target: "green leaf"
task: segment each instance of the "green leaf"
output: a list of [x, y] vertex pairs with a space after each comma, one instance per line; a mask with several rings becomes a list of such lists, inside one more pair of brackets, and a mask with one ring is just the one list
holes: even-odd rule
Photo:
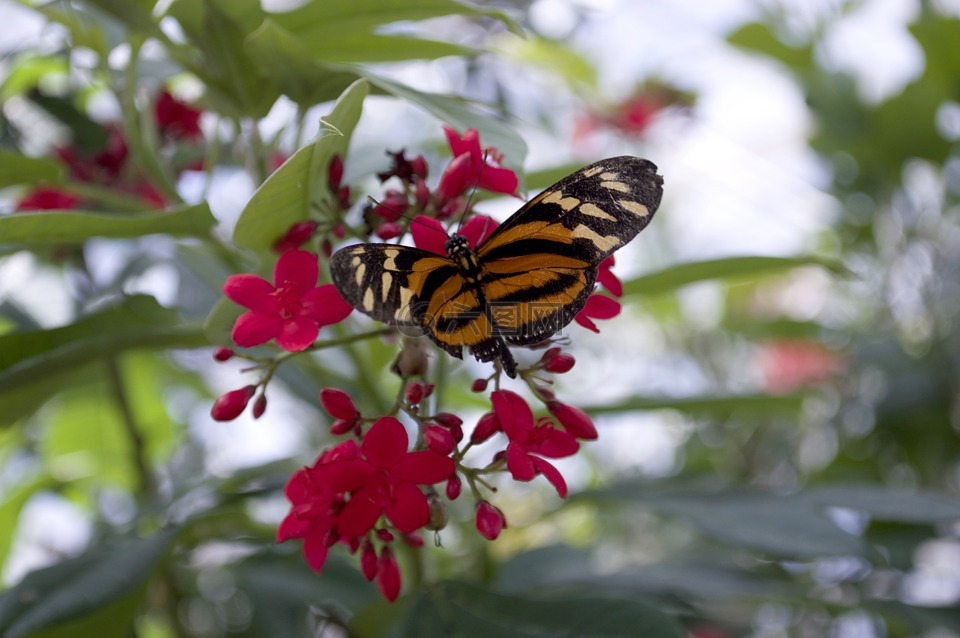
[[11, 333], [0, 335], [0, 398], [34, 382], [87, 363], [118, 354], [128, 349], [139, 348], [155, 349], [201, 347], [208, 344], [198, 326], [185, 325], [174, 310], [163, 308], [150, 296], [132, 296], [124, 299], [116, 305], [80, 318], [70, 325], [55, 329]]
[[728, 41], [735, 46], [766, 55], [773, 58], [794, 69], [808, 69], [813, 67], [813, 49], [809, 44], [796, 47], [787, 45], [773, 33], [768, 25], [757, 23], [751, 23], [744, 26], [728, 36]]
[[108, 56], [111, 48], [106, 32], [103, 26], [87, 12], [72, 10], [64, 10], [52, 3], [36, 7], [41, 12], [50, 20], [66, 27], [70, 34], [71, 43], [75, 47], [83, 47], [91, 49], [103, 57]]
[[349, 87], [360, 76], [351, 72], [332, 70], [318, 62], [307, 49], [303, 42], [268, 18], [245, 40], [245, 46], [251, 57], [277, 84], [283, 93], [299, 104], [306, 106], [333, 100]]
[[817, 506], [826, 506], [846, 508], [862, 511], [879, 520], [909, 523], [935, 523], [960, 520], [960, 500], [948, 494], [929, 490], [900, 489], [874, 485], [833, 485], [813, 488], [800, 494]]
[[620, 402], [594, 406], [584, 406], [582, 409], [591, 414], [621, 413], [637, 410], [647, 411], [651, 410], [670, 409], [693, 414], [720, 414], [745, 413], [798, 412], [801, 408], [806, 395], [801, 394], [783, 395], [754, 394], [754, 395], [669, 397], [643, 397], [635, 396]]
[[104, 547], [27, 575], [20, 584], [0, 596], [0, 632], [6, 638], [20, 638], [28, 636], [49, 636], [59, 638], [127, 638], [138, 606], [144, 595], [148, 579], [166, 555], [178, 531], [171, 528], [144, 539], [129, 540], [116, 547]]
[[16, 185], [34, 185], [44, 182], [55, 182], [61, 180], [63, 173], [63, 167], [53, 159], [28, 157], [9, 151], [0, 149], [0, 188]]
[[300, 148], [257, 189], [244, 209], [233, 232], [236, 245], [259, 252], [265, 252], [292, 224], [310, 218], [313, 210], [330, 211], [334, 205], [333, 195], [329, 190], [327, 176], [328, 165], [335, 154], [345, 157], [351, 135], [361, 113], [363, 100], [369, 91], [366, 81], [357, 80], [339, 98], [328, 116], [321, 120], [321, 134], [313, 144]]
[[667, 293], [696, 282], [718, 279], [752, 280], [805, 266], [820, 266], [840, 275], [847, 270], [836, 260], [816, 256], [788, 257], [742, 256], [684, 263], [663, 270], [634, 278], [624, 283], [624, 296], [639, 295], [654, 295]]
[[132, 29], [144, 33], [150, 33], [158, 27], [153, 19], [152, 14], [156, 0], [86, 0], [84, 1], [99, 8], [118, 19]]
[[521, 167], [526, 156], [527, 148], [525, 141], [511, 128], [491, 115], [479, 113], [465, 99], [435, 94], [425, 93], [404, 85], [373, 74], [367, 71], [360, 71], [371, 83], [389, 93], [418, 105], [441, 121], [452, 126], [462, 134], [469, 128], [476, 128], [480, 134], [481, 144], [485, 147], [494, 147], [504, 155], [504, 164], [517, 168]]
[[576, 499], [624, 502], [651, 507], [687, 520], [707, 535], [729, 544], [778, 556], [810, 559], [827, 556], [846, 555], [863, 555], [866, 546], [861, 539], [843, 531], [825, 517], [822, 511], [803, 495], [781, 495], [744, 489], [688, 491], [656, 491], [649, 489], [650, 484], [626, 481], [604, 489], [577, 494]]
[[331, 63], [357, 63], [394, 62], [419, 59], [430, 60], [448, 56], [463, 56], [473, 54], [474, 50], [453, 43], [403, 36], [366, 33], [360, 33], [348, 30], [327, 38], [316, 38], [304, 42], [308, 52], [318, 60]]
[[28, 93], [35, 89], [44, 77], [51, 75], [68, 76], [70, 72], [70, 65], [67, 56], [45, 55], [35, 55], [31, 53], [27, 53], [15, 57], [5, 70], [5, 76], [0, 84], [0, 102], [4, 102], [10, 98]]
[[45, 211], [28, 214], [14, 214], [0, 217], [0, 245], [29, 246], [45, 246], [82, 243], [93, 237], [130, 238], [153, 234], [164, 234], [187, 237], [208, 238], [211, 228], [217, 223], [205, 202], [194, 206], [185, 206], [166, 212], [151, 212], [124, 214], [108, 214], [80, 211]]
[[508, 38], [502, 48], [506, 56], [527, 64], [536, 65], [563, 78], [569, 85], [588, 91], [596, 91], [597, 81], [597, 70], [586, 56], [559, 41], [536, 37]]
[[0, 565], [4, 564], [13, 542], [19, 519], [20, 511], [30, 498], [37, 492], [50, 486], [54, 481], [47, 475], [41, 475], [30, 480], [22, 482], [13, 489], [7, 491], [2, 502], [0, 502]]

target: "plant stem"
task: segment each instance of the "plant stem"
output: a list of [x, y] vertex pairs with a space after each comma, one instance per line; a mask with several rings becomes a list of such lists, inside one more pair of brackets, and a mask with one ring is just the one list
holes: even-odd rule
[[127, 395], [124, 381], [116, 357], [112, 356], [105, 359], [111, 392], [113, 393], [115, 401], [121, 415], [121, 423], [130, 444], [133, 463], [139, 478], [138, 494], [142, 497], [147, 497], [154, 493], [156, 485], [146, 457], [146, 445], [143, 437], [137, 426]]

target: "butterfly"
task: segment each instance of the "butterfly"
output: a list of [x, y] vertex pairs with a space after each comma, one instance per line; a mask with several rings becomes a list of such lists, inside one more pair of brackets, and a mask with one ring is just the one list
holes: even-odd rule
[[584, 306], [593, 289], [600, 262], [634, 238], [651, 221], [662, 197], [662, 179], [652, 161], [630, 156], [605, 159], [570, 174], [526, 203], [474, 249], [463, 235], [455, 234], [446, 239], [446, 256], [398, 244], [356, 244], [338, 250], [329, 261], [333, 282], [347, 303], [375, 319], [396, 326], [416, 326], [446, 352], [460, 359], [465, 346], [479, 361], [499, 361], [509, 376], [516, 376], [516, 363], [507, 346], [541, 343], [565, 327]]

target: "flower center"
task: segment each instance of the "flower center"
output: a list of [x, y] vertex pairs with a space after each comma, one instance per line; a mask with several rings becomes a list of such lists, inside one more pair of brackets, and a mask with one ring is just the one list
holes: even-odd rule
[[279, 301], [279, 312], [282, 319], [286, 320], [294, 318], [300, 315], [302, 311], [302, 305], [301, 301], [302, 295], [300, 288], [293, 282], [289, 281], [285, 281], [275, 289], [272, 294]]

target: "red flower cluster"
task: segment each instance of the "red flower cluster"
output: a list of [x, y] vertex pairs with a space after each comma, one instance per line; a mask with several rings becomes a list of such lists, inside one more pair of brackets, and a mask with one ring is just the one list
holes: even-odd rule
[[[129, 154], [127, 141], [117, 124], [107, 124], [103, 129], [105, 141], [101, 147], [92, 151], [84, 151], [74, 145], [56, 148], [53, 156], [65, 166], [71, 179], [81, 182], [100, 185], [138, 197], [153, 207], [161, 208], [167, 205], [166, 199], [128, 162]], [[159, 95], [155, 104], [155, 121], [164, 141], [171, 144], [180, 141], [196, 142], [203, 137], [198, 123], [202, 112], [179, 101], [165, 90]], [[29, 191], [16, 205], [16, 211], [59, 210], [76, 209], [82, 201], [67, 191], [56, 187], [44, 186]]]

